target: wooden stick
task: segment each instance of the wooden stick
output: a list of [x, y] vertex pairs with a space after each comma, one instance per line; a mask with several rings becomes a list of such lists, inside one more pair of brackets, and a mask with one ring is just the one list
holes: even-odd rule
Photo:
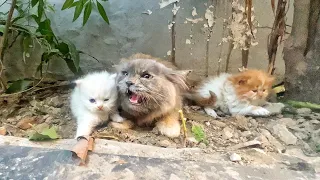
[[184, 135], [183, 143], [183, 147], [187, 146], [186, 145], [187, 133], [186, 122], [186, 118], [184, 118], [184, 115], [182, 110], [179, 110], [180, 118], [182, 122]]

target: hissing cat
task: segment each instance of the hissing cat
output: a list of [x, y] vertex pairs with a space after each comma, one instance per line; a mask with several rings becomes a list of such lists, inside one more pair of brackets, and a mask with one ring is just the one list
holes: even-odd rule
[[185, 81], [188, 71], [182, 71], [174, 70], [157, 59], [147, 55], [137, 54], [132, 57], [128, 60], [126, 60], [117, 67], [118, 74], [117, 79], [117, 84], [119, 92], [120, 106], [122, 108], [124, 117], [127, 119], [133, 120], [138, 126], [149, 125], [155, 123], [161, 134], [171, 137], [178, 137], [180, 134], [180, 127], [178, 110], [182, 108], [181, 96], [180, 91], [188, 88]]
[[223, 112], [232, 114], [233, 115], [244, 115], [263, 116], [267, 116], [271, 113], [266, 109], [260, 106], [266, 99], [272, 86], [274, 78], [270, 76], [266, 73], [262, 71], [253, 69], [244, 71], [235, 75], [224, 73], [217, 77], [207, 79], [203, 84], [196, 88], [191, 94], [186, 94], [187, 98], [195, 101], [199, 105], [204, 106], [204, 109], [207, 114], [214, 117], [218, 117], [214, 109], [219, 107]]
[[76, 138], [80, 136], [87, 136], [91, 134], [95, 126], [103, 122], [108, 120], [110, 118], [114, 121], [118, 122], [122, 122], [123, 118], [118, 114], [117, 109], [117, 91], [115, 83], [116, 74], [110, 74], [106, 71], [101, 72], [97, 72], [93, 73], [87, 75], [82, 78], [75, 81], [76, 86], [72, 93], [71, 98], [71, 110], [76, 119], [77, 123], [77, 129]]

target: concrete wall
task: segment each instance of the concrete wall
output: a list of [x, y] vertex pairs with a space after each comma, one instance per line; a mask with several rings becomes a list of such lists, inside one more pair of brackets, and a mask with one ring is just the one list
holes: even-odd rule
[[[56, 7], [56, 13], [49, 13], [54, 32], [59, 36], [70, 40], [75, 43], [78, 49], [87, 53], [97, 58], [99, 62], [86, 55], [81, 55], [81, 66], [86, 72], [101, 69], [109, 69], [123, 57], [127, 57], [134, 53], [139, 52], [150, 54], [154, 56], [170, 60], [172, 58], [166, 54], [172, 50], [171, 41], [171, 31], [168, 27], [172, 20], [173, 16], [173, 3], [161, 9], [159, 3], [162, 0], [110, 0], [104, 4], [111, 24], [107, 25], [100, 17], [97, 10], [93, 10], [90, 18], [86, 26], [82, 27], [82, 16], [76, 22], [72, 22], [74, 9], [62, 11], [60, 10], [64, 1], [60, 0], [48, 0]], [[204, 76], [206, 69], [206, 54], [208, 54], [209, 62], [209, 74], [213, 75], [217, 73], [219, 55], [221, 51], [221, 68], [225, 69], [225, 63], [228, 47], [228, 43], [222, 43], [222, 51], [218, 44], [221, 43], [223, 36], [223, 19], [228, 19], [231, 14], [231, 0], [181, 0], [178, 3], [179, 9], [177, 13], [175, 22], [176, 34], [176, 61], [179, 68], [186, 69], [194, 69], [193, 77], [198, 78]], [[26, 59], [26, 65], [23, 61], [19, 43], [16, 43], [10, 50], [6, 57], [7, 75], [9, 79], [15, 79], [34, 75], [35, 69], [33, 65], [39, 63], [40, 58], [38, 50], [31, 54], [31, 57]], [[267, 69], [267, 37], [271, 30], [267, 28], [258, 28], [257, 36], [258, 45], [250, 49], [249, 62], [249, 67]], [[272, 27], [273, 17], [270, 1], [254, 1], [256, 17], [261, 27]], [[62, 79], [72, 77], [72, 73], [68, 69], [63, 61], [59, 59], [55, 59], [50, 65], [49, 72], [57, 78]], [[207, 50], [207, 37], [209, 32], [208, 28], [204, 27], [207, 22], [204, 16], [209, 5], [215, 5], [214, 14], [217, 18], [213, 28], [213, 32], [209, 42], [209, 47]], [[237, 49], [232, 52], [230, 67], [231, 72], [236, 72], [241, 65], [241, 51]], [[276, 68], [276, 74], [281, 75], [284, 73], [284, 65], [282, 57], [282, 45], [277, 57]], [[293, 5], [288, 12], [287, 24], [291, 25], [292, 19]], [[186, 20], [186, 18], [196, 19], [201, 18], [204, 20], [197, 23], [192, 23]], [[198, 15], [192, 17], [192, 12], [195, 7]], [[148, 10], [153, 12], [149, 15], [142, 13]], [[191, 44], [186, 44], [186, 40], [190, 40]]]

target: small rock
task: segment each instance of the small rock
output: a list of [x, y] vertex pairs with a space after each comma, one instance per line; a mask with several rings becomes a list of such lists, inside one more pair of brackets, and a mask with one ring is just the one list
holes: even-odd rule
[[298, 123], [291, 118], [282, 118], [278, 120], [279, 123], [284, 125], [288, 127], [289, 127], [293, 126], [297, 124]]
[[213, 126], [217, 126], [223, 128], [227, 126], [225, 123], [221, 122], [221, 121], [214, 120], [212, 121], [211, 122]]
[[200, 143], [199, 146], [201, 149], [205, 149], [206, 148], [206, 144], [204, 143]]
[[6, 135], [7, 131], [5, 127], [0, 127], [0, 135]]
[[163, 140], [159, 142], [159, 145], [162, 147], [169, 147], [171, 144], [169, 140]]
[[229, 127], [225, 127], [222, 131], [222, 135], [224, 139], [229, 139], [233, 137], [233, 129], [232, 129]]
[[281, 152], [285, 150], [285, 148], [277, 139], [273, 137], [269, 131], [265, 129], [262, 129], [260, 130], [262, 135], [263, 135], [268, 139], [269, 143], [273, 145], [279, 153], [280, 152]]
[[287, 129], [285, 125], [281, 124], [276, 124], [278, 125], [273, 126], [273, 133], [282, 141], [287, 145], [295, 145], [297, 142], [297, 137], [295, 136]]
[[306, 133], [302, 132], [295, 132], [294, 135], [298, 138], [302, 140], [308, 140], [309, 138], [309, 137]]
[[30, 124], [35, 124], [37, 121], [37, 117], [33, 116], [35, 117], [27, 117], [23, 118], [18, 122], [17, 127], [24, 130], [28, 129], [32, 127]]
[[208, 126], [210, 126], [210, 122], [209, 123], [208, 121], [204, 123]]
[[50, 106], [52, 106], [58, 108], [62, 107], [63, 105], [63, 101], [57, 96], [50, 98], [47, 100], [47, 104]]
[[254, 119], [250, 119], [250, 122], [252, 126], [252, 128], [257, 128], [258, 126], [258, 124], [256, 120]]
[[229, 158], [231, 158], [229, 159], [233, 162], [236, 162], [241, 161], [241, 156], [235, 153], [232, 153]]
[[13, 125], [16, 125], [17, 123], [17, 119], [15, 118], [9, 118], [5, 121]]
[[317, 130], [313, 132], [312, 132], [311, 136], [311, 140], [316, 144], [320, 145], [320, 129]]
[[298, 109], [297, 110], [298, 115], [299, 114], [306, 115], [311, 113], [312, 112], [311, 109], [307, 108], [300, 108]]
[[244, 137], [248, 137], [252, 135], [251, 131], [245, 131], [241, 133], [241, 136]]

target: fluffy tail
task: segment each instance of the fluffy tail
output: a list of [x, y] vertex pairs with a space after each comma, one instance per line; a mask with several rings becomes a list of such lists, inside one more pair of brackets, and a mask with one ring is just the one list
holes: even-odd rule
[[217, 100], [217, 97], [215, 93], [211, 91], [209, 91], [210, 95], [210, 96], [205, 98], [205, 97], [200, 96], [199, 94], [195, 92], [187, 93], [184, 94], [184, 97], [196, 103], [197, 105], [202, 106], [214, 106]]

